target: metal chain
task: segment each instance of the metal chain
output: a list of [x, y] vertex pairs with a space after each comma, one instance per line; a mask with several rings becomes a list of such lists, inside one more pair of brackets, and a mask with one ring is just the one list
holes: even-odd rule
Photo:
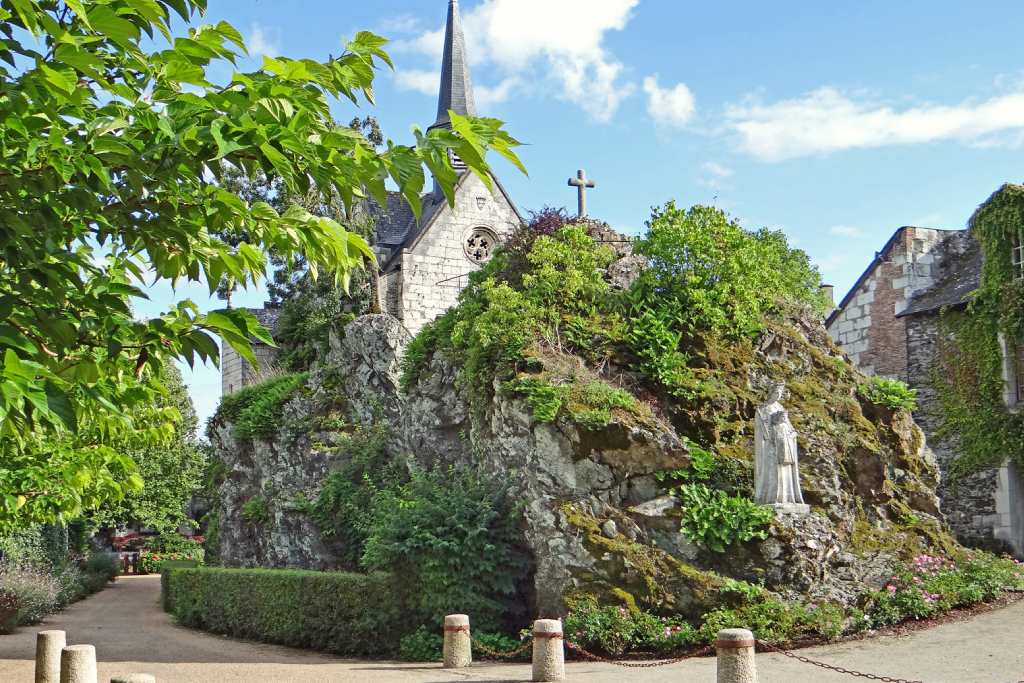
[[651, 662], [632, 662], [618, 661], [599, 656], [589, 652], [576, 644], [566, 640], [565, 645], [569, 648], [583, 657], [592, 661], [614, 665], [626, 668], [654, 668], [676, 664], [688, 659], [706, 655], [711, 653], [715, 649], [711, 646], [708, 646], [689, 654], [674, 659]]
[[470, 635], [473, 647], [481, 651], [485, 654], [501, 659], [513, 659], [524, 653], [532, 647], [532, 639], [528, 639], [518, 648], [512, 651], [507, 652], [495, 650], [483, 644], [476, 638]]
[[759, 640], [756, 643], [768, 651], [779, 653], [794, 660], [838, 673], [885, 683], [924, 683], [921, 681], [905, 679], [860, 672], [814, 660], [796, 654], [766, 642]]

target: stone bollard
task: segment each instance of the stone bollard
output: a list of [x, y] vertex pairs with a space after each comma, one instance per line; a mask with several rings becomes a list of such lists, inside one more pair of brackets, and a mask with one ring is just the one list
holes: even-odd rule
[[469, 616], [460, 614], [446, 616], [444, 620], [444, 630], [443, 653], [444, 668], [464, 668], [472, 665], [472, 651]]
[[97, 672], [96, 654], [95, 647], [91, 645], [71, 645], [63, 648], [61, 655], [61, 664], [60, 683], [98, 683]]
[[153, 674], [137, 673], [132, 674], [118, 675], [111, 678], [111, 683], [156, 683], [156, 678]]
[[755, 657], [755, 641], [753, 633], [746, 629], [725, 629], [718, 633], [715, 645], [717, 652], [717, 683], [757, 683], [757, 677]]
[[35, 683], [59, 683], [61, 668], [61, 653], [66, 644], [66, 632], [61, 630], [47, 630], [37, 633], [35, 672]]
[[533, 673], [532, 680], [537, 682], [565, 681], [563, 629], [561, 620], [542, 619], [534, 622], [533, 635]]

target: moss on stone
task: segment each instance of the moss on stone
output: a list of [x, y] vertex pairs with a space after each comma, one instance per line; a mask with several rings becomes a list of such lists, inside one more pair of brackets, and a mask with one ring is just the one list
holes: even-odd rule
[[580, 590], [606, 602], [625, 603], [632, 608], [640, 606], [646, 609], [665, 612], [687, 611], [694, 606], [710, 609], [719, 603], [718, 593], [726, 584], [726, 579], [716, 573], [704, 570], [682, 562], [656, 547], [633, 542], [621, 535], [610, 539], [602, 533], [600, 521], [574, 504], [564, 504], [561, 510], [566, 520], [582, 532], [584, 545], [600, 561], [620, 565], [619, 571], [605, 571], [621, 580], [620, 585], [610, 585], [593, 577], [575, 577], [584, 583]]

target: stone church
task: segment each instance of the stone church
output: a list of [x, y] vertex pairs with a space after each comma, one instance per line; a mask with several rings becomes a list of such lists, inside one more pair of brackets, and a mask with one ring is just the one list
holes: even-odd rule
[[[374, 247], [380, 270], [380, 308], [401, 321], [413, 335], [456, 303], [460, 292], [468, 283], [468, 276], [488, 260], [496, 247], [522, 223], [521, 216], [499, 180], [492, 173], [493, 193], [478, 177], [467, 171], [457, 157], [452, 159], [454, 167], [462, 172], [455, 190], [455, 204], [450, 206], [435, 181], [433, 191], [423, 196], [423, 211], [418, 221], [399, 192], [390, 192], [385, 206], [369, 200], [361, 207], [363, 214], [372, 217], [375, 225]], [[464, 116], [477, 116], [464, 34], [457, 0], [450, 0], [449, 4], [436, 119], [431, 128], [450, 128], [449, 110]], [[222, 391], [227, 394], [258, 381], [259, 372], [255, 371], [228, 346], [222, 344]], [[256, 348], [257, 356], [264, 365], [272, 363], [270, 348]], [[271, 317], [264, 308], [251, 311], [262, 319]]]
[[[943, 311], [964, 309], [980, 284], [983, 260], [982, 248], [970, 230], [945, 230], [905, 226], [894, 233], [825, 322], [830, 334], [857, 366], [867, 373], [899, 379], [918, 391], [918, 407], [914, 414], [944, 473], [958, 453], [957, 437], [939, 435], [940, 405], [934, 385], [934, 373], [938, 367], [938, 346], [944, 337], [938, 320]], [[943, 510], [959, 539], [973, 545], [1012, 550], [1017, 556], [1024, 556], [1024, 481], [1013, 462], [1000, 468], [974, 474], [953, 486], [944, 483], [940, 489]], [[1004, 383], [1002, 399], [1011, 411], [1024, 408], [1024, 344], [1004, 346]], [[1010, 186], [1004, 186], [979, 208], [980, 212]]]

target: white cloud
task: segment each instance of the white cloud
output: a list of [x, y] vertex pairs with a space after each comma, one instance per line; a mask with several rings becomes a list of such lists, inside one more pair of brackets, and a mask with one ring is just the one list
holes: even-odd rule
[[820, 272], [824, 275], [836, 275], [843, 274], [846, 270], [848, 263], [848, 259], [845, 255], [837, 254], [833, 254], [823, 258], [812, 259], [812, 263], [817, 266]]
[[701, 169], [707, 174], [715, 177], [724, 179], [734, 175], [734, 171], [730, 168], [715, 162], [708, 161], [702, 164]]
[[511, 95], [522, 83], [521, 79], [517, 76], [513, 76], [505, 79], [496, 86], [492, 87], [481, 86], [479, 87], [474, 86], [474, 96], [479, 109], [486, 111], [490, 106], [502, 103], [508, 100]]
[[[276, 37], [279, 32], [269, 30], [257, 25], [253, 25], [250, 36], [247, 42], [248, 51], [252, 57], [266, 56], [271, 57], [275, 57], [280, 54], [280, 46], [278, 37]], [[275, 33], [274, 37], [269, 36], [270, 33]]]
[[[624, 65], [605, 48], [604, 42], [607, 32], [624, 29], [640, 0], [485, 0], [463, 15], [470, 58], [474, 65], [492, 64], [506, 74], [506, 79], [517, 78], [523, 81], [546, 77], [558, 83], [562, 97], [578, 105], [599, 121], [608, 121], [613, 117], [622, 101], [636, 90], [634, 85], [623, 81]], [[444, 31], [442, 27], [407, 40], [395, 41], [391, 46], [393, 53], [410, 52], [421, 54], [439, 64], [443, 47]], [[491, 90], [500, 94], [503, 87], [513, 91], [514, 84], [506, 86], [505, 81]]]
[[421, 24], [420, 20], [414, 15], [407, 13], [386, 18], [380, 23], [378, 31], [386, 37], [390, 34], [409, 34], [414, 33], [420, 30]]
[[830, 234], [837, 236], [853, 238], [860, 238], [864, 237], [868, 234], [859, 227], [844, 225], [836, 225], [829, 229]]
[[726, 113], [729, 127], [739, 134], [742, 148], [764, 161], [778, 161], [804, 156], [822, 154], [840, 150], [926, 143], [943, 140], [956, 140], [973, 143], [982, 142], [990, 135], [1024, 128], [1024, 92], [1007, 93], [981, 102], [969, 100], [956, 105], [925, 104], [900, 110], [876, 102], [858, 101], [834, 88], [824, 87], [797, 98], [766, 104], [754, 100], [728, 107]]
[[695, 112], [695, 102], [693, 94], [685, 83], [679, 83], [671, 88], [663, 88], [659, 86], [657, 75], [644, 78], [643, 89], [648, 97], [648, 113], [657, 123], [678, 127], [685, 126], [691, 119]]
[[401, 88], [418, 92], [429, 95], [437, 95], [440, 81], [440, 72], [427, 70], [407, 70], [397, 69], [395, 72], [395, 78], [397, 83]]
[[697, 183], [702, 186], [716, 190], [723, 189], [727, 182], [734, 174], [734, 170], [731, 168], [713, 161], [707, 161], [700, 166], [701, 176], [697, 178]]

